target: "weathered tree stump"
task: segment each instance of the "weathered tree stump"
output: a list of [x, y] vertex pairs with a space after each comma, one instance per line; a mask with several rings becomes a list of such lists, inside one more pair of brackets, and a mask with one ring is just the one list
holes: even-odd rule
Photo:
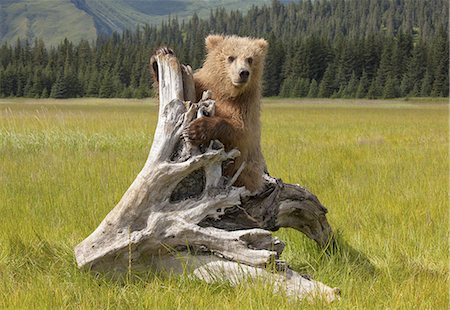
[[[288, 296], [303, 298], [318, 295], [330, 301], [337, 298], [338, 291], [319, 282], [307, 279], [289, 269], [285, 263], [279, 260], [285, 244], [269, 232], [282, 227], [290, 227], [300, 230], [323, 247], [332, 240], [332, 232], [325, 216], [327, 211], [315, 196], [302, 187], [285, 183], [266, 174], [266, 188], [260, 193], [249, 193], [245, 188], [232, 186], [236, 177], [228, 179], [222, 175], [222, 165], [240, 155], [238, 150], [226, 152], [219, 141], [212, 141], [209, 146], [201, 148], [193, 147], [183, 136], [183, 131], [191, 121], [198, 117], [207, 117], [214, 113], [214, 103], [206, 93], [200, 103], [184, 102], [185, 97], [191, 99], [195, 93], [191, 69], [187, 66], [181, 66], [175, 56], [161, 53], [157, 55], [160, 105], [158, 122], [149, 156], [143, 168], [117, 205], [106, 217], [92, 234], [74, 248], [78, 267], [98, 271], [126, 271], [131, 265], [133, 269], [151, 268], [175, 272], [191, 271], [193, 275], [209, 283], [223, 279], [235, 285], [245, 278], [262, 278], [272, 281], [275, 289], [285, 291]], [[270, 272], [265, 269], [267, 265], [277, 266], [278, 272]]]

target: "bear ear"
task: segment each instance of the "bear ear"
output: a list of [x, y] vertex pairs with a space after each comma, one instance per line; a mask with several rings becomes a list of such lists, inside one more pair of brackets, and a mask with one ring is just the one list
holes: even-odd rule
[[210, 35], [206, 37], [205, 42], [205, 43], [207, 50], [210, 50], [214, 48], [219, 44], [224, 41], [224, 36], [220, 35]]
[[255, 42], [260, 49], [265, 52], [266, 51], [268, 46], [268, 42], [264, 39], [257, 39]]

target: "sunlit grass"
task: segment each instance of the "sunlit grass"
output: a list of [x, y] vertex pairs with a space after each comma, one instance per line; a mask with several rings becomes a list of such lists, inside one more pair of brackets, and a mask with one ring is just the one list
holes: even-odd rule
[[[316, 194], [329, 211], [328, 219], [335, 230], [339, 232], [340, 248], [332, 255], [325, 255], [300, 233], [292, 230], [280, 230], [276, 234], [288, 244], [283, 256], [293, 268], [329, 285], [342, 288], [342, 300], [331, 306], [344, 309], [389, 308], [414, 308], [447, 309], [448, 303], [448, 108], [443, 100], [371, 101], [266, 99], [262, 110], [263, 130], [263, 149], [271, 174], [291, 183], [300, 183]], [[135, 276], [124, 281], [115, 281], [81, 272], [76, 267], [72, 248], [89, 234], [118, 201], [142, 167], [147, 156], [157, 118], [157, 106], [153, 100], [115, 100], [81, 99], [64, 101], [21, 99], [0, 99], [0, 106], [0, 251], [0, 308], [107, 308], [270, 309], [300, 307], [311, 308], [310, 304], [289, 302], [282, 296], [278, 296], [262, 283], [233, 288], [226, 284], [209, 285], [183, 277], [170, 277], [152, 274]], [[313, 307], [327, 307], [319, 303]]]

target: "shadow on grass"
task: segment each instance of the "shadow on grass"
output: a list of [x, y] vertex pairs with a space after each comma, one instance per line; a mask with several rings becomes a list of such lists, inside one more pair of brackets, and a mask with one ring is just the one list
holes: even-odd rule
[[327, 248], [323, 251], [325, 259], [328, 258], [332, 260], [336, 260], [336, 263], [342, 263], [347, 265], [353, 269], [371, 275], [376, 275], [377, 269], [370, 260], [367, 255], [355, 248], [351, 245], [343, 238], [342, 234], [338, 231], [335, 235], [333, 240]]
[[364, 253], [355, 248], [351, 245], [343, 238], [342, 234], [338, 231], [334, 236], [333, 240], [323, 249], [319, 248], [316, 244], [305, 238], [302, 243], [303, 247], [302, 251], [307, 253], [307, 262], [303, 261], [295, 262], [289, 262], [292, 268], [299, 273], [308, 275], [311, 272], [315, 272], [318, 270], [323, 270], [330, 269], [335, 271], [340, 270], [345, 273], [351, 273], [356, 276], [364, 277], [376, 275], [378, 270]]

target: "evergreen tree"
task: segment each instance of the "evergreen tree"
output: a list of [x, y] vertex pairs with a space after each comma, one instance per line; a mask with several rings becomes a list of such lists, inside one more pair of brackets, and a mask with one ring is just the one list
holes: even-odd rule
[[398, 97], [399, 93], [398, 81], [394, 76], [390, 75], [387, 79], [385, 84], [383, 94], [383, 98], [386, 99], [394, 98]]
[[335, 73], [334, 69], [332, 65], [329, 65], [325, 72], [325, 73], [319, 87], [318, 97], [325, 98], [330, 97], [334, 94], [337, 89], [335, 81]]
[[359, 85], [358, 86], [358, 81], [356, 75], [356, 74], [353, 70], [350, 80], [345, 88], [344, 87], [343, 96], [345, 98], [352, 98], [356, 97], [356, 93]]
[[47, 88], [44, 88], [40, 96], [40, 98], [48, 98], [49, 96], [49, 94]]
[[314, 78], [311, 82], [309, 90], [307, 96], [309, 98], [316, 98], [318, 95], [319, 87], [317, 82]]
[[368, 79], [367, 73], [364, 70], [363, 73], [358, 85], [355, 96], [357, 98], [362, 98], [366, 97], [368, 90], [370, 86], [370, 83]]
[[34, 96], [33, 90], [33, 86], [32, 82], [31, 77], [29, 77], [25, 85], [23, 92], [24, 92], [24, 96], [29, 98], [33, 98]]
[[376, 74], [377, 69], [379, 65], [381, 55], [380, 52], [383, 48], [382, 44], [380, 42], [378, 37], [373, 32], [365, 39], [362, 53], [364, 65], [363, 69], [365, 73], [366, 72], [368, 80], [371, 81], [373, 80]]
[[137, 92], [137, 97], [139, 98], [143, 98], [147, 97], [151, 95], [151, 80], [150, 75], [148, 70], [142, 70], [141, 75], [139, 82], [139, 86]]
[[375, 79], [372, 80], [372, 83], [371, 83], [367, 93], [367, 97], [370, 99], [376, 99], [381, 97], [382, 95], [382, 87], [379, 83], [379, 80], [375, 78]]
[[290, 97], [293, 92], [293, 90], [295, 86], [295, 82], [291, 77], [287, 77], [283, 82], [281, 86], [280, 92], [280, 96], [283, 97]]
[[426, 70], [426, 46], [422, 42], [418, 42], [416, 46], [412, 52], [412, 55], [407, 67], [406, 71], [403, 76], [401, 82], [400, 88], [402, 96], [419, 96], [421, 84]]
[[99, 97], [102, 98], [111, 98], [115, 96], [114, 85], [109, 71], [106, 71], [103, 76], [99, 91]]
[[91, 69], [91, 75], [88, 83], [88, 87], [86, 93], [87, 97], [88, 96], [94, 97], [100, 94], [99, 93], [100, 84], [98, 80], [99, 78], [98, 73], [95, 69]]
[[420, 95], [423, 97], [427, 97], [431, 95], [432, 89], [432, 77], [428, 70], [427, 70], [422, 80], [420, 91]]
[[0, 82], [2, 84], [3, 92], [6, 96], [14, 96], [14, 95], [18, 96], [17, 91], [17, 81], [16, 76], [13, 70], [14, 70], [12, 64], [8, 64], [5, 71], [4, 70], [3, 78]]
[[396, 38], [393, 53], [393, 58], [392, 62], [396, 69], [391, 71], [395, 72], [396, 78], [400, 78], [404, 75], [408, 68], [408, 61], [410, 60], [413, 48], [413, 39], [412, 35], [403, 33], [399, 33]]
[[6, 97], [6, 89], [5, 76], [3, 71], [1, 67], [0, 68], [0, 97]]
[[266, 58], [264, 73], [264, 85], [263, 96], [276, 96], [279, 94], [282, 80], [282, 71], [284, 59], [284, 52], [282, 46], [276, 39], [273, 33], [272, 33], [269, 39], [269, 45], [268, 52]]
[[43, 85], [42, 74], [40, 70], [37, 70], [34, 75], [33, 78], [32, 83], [32, 87], [30, 96], [39, 98], [41, 95], [44, 87]]
[[120, 96], [122, 98], [131, 98], [133, 97], [133, 93], [130, 87], [125, 87], [127, 88], [124, 88]]
[[292, 85], [294, 85], [290, 93], [289, 97], [306, 97], [307, 94], [309, 90], [309, 86], [310, 82], [309, 79], [303, 78], [298, 78], [300, 79], [296, 79], [295, 83]]
[[357, 58], [350, 45], [350, 41], [342, 45], [340, 53], [338, 57], [337, 63], [338, 67], [336, 77], [337, 81], [337, 85], [338, 85], [344, 89], [347, 85], [356, 69], [355, 67], [356, 59]]
[[68, 98], [67, 95], [67, 87], [66, 82], [64, 79], [64, 78], [63, 74], [60, 74], [55, 82], [52, 87], [50, 97], [52, 98], [59, 99]]
[[20, 68], [17, 73], [13, 74], [12, 73], [13, 78], [13, 82], [11, 90], [10, 88], [10, 93], [15, 96], [20, 97], [25, 96], [25, 94], [24, 89], [27, 83], [26, 75], [21, 72]]
[[379, 67], [376, 73], [376, 77], [378, 86], [382, 88], [383, 88], [390, 74], [394, 71], [395, 67], [393, 61], [393, 51], [394, 43], [392, 40], [388, 40], [384, 46], [383, 52], [382, 53]]
[[432, 90], [431, 95], [434, 96], [441, 96], [441, 97], [449, 95], [449, 44], [448, 35], [442, 27], [437, 36], [433, 45], [432, 52], [432, 62], [434, 70], [434, 80], [432, 86]]

